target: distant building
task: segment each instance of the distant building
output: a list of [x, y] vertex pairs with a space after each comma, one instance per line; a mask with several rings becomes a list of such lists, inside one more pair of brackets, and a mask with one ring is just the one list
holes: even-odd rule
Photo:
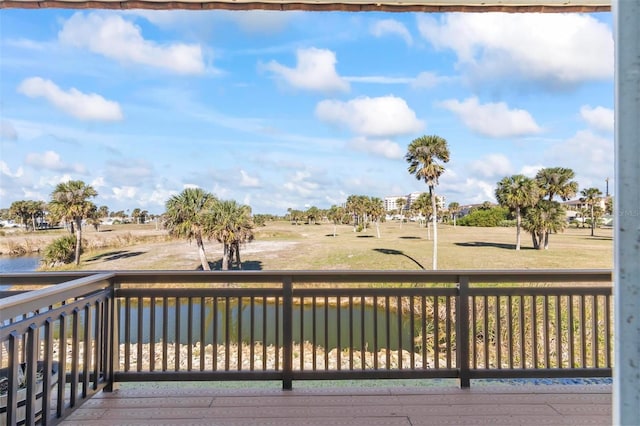
[[[424, 192], [413, 192], [407, 195], [387, 196], [384, 199], [385, 211], [390, 212], [396, 211], [399, 207], [396, 201], [401, 198], [405, 200], [403, 210], [407, 211], [410, 210], [411, 206]], [[441, 210], [445, 210], [445, 197], [442, 195], [436, 195], [437, 208]]]

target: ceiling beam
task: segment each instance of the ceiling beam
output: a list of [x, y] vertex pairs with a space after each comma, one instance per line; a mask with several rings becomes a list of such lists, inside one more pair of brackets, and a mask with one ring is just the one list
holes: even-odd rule
[[275, 0], [211, 0], [185, 0], [175, 1], [153, 0], [39, 0], [0, 0], [0, 8], [18, 8], [27, 9], [50, 8], [81, 9], [119, 9], [188, 10], [269, 10], [290, 11], [294, 10], [313, 11], [345, 11], [360, 12], [373, 11], [396, 12], [507, 12], [512, 13], [545, 12], [578, 13], [607, 12], [611, 10], [611, 0], [435, 0], [413, 1], [375, 1], [365, 0], [317, 1], [307, 0], [297, 1]]

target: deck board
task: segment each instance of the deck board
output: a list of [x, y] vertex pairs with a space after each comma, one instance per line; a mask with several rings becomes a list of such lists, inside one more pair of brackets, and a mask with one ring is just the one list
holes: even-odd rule
[[76, 425], [91, 426], [127, 424], [132, 425], [312, 425], [400, 425], [404, 426], [439, 425], [611, 425], [611, 385], [573, 385], [479, 386], [464, 390], [446, 386], [420, 387], [312, 388], [296, 388], [288, 392], [278, 389], [239, 389], [201, 388], [181, 386], [156, 388], [151, 384], [147, 386], [124, 387], [111, 393], [100, 393], [84, 404], [60, 424], [68, 426]]

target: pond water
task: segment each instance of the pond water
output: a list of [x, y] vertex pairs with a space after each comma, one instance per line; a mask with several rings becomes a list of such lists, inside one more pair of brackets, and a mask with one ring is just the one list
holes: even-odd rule
[[4, 256], [0, 256], [0, 273], [25, 272], [33, 272], [39, 267], [41, 258], [38, 256], [24, 256], [14, 257]]
[[[399, 319], [398, 314], [393, 312], [387, 317], [386, 310], [369, 306], [354, 306], [351, 317], [347, 307], [317, 306], [315, 314], [316, 319], [315, 328], [313, 322], [314, 312], [311, 306], [300, 307], [296, 305], [293, 312], [293, 334], [295, 342], [306, 341], [313, 342], [315, 329], [315, 343], [329, 350], [338, 347], [338, 338], [341, 347], [347, 347], [351, 337], [354, 349], [359, 350], [363, 347], [371, 351], [375, 347], [396, 350], [401, 345], [404, 350], [414, 350], [410, 319]], [[252, 318], [250, 306], [244, 304], [240, 308], [237, 303], [229, 305], [229, 312], [228, 316], [222, 301], [215, 310], [211, 304], [205, 304], [204, 312], [205, 336], [205, 344], [211, 344], [215, 339], [218, 344], [224, 344], [228, 330], [230, 342], [249, 342], [251, 338], [251, 325], [253, 321], [255, 339], [273, 346], [276, 342], [276, 314], [282, 322], [282, 308], [268, 303], [265, 308], [258, 304], [254, 307], [254, 313]], [[168, 305], [167, 337], [167, 343], [174, 343], [177, 339], [182, 344], [189, 343], [188, 312], [188, 304], [180, 304], [179, 331], [176, 333], [176, 305]], [[151, 305], [145, 302], [142, 310], [143, 328], [141, 337], [142, 343], [147, 343], [151, 340], [158, 342], [163, 340], [163, 308], [160, 304], [155, 307], [155, 330], [152, 337], [150, 326]], [[191, 336], [191, 344], [201, 340], [200, 318], [202, 309], [199, 303], [194, 303]], [[129, 331], [131, 344], [139, 341], [137, 329], [138, 308], [132, 306], [130, 311], [132, 327]], [[124, 321], [125, 308], [121, 305], [120, 341], [124, 343], [125, 330]], [[282, 340], [282, 327], [277, 333]], [[414, 330], [420, 330], [417, 323]], [[387, 342], [387, 329], [390, 337]]]

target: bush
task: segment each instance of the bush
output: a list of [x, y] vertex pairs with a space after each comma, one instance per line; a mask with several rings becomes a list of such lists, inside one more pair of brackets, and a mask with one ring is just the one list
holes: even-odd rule
[[478, 209], [457, 220], [458, 225], [466, 226], [489, 227], [494, 227], [501, 226], [502, 221], [506, 221], [509, 213], [509, 209], [502, 207], [495, 207], [488, 209]]
[[66, 235], [55, 240], [45, 247], [43, 258], [43, 261], [47, 266], [52, 267], [62, 264], [72, 263], [74, 260], [76, 240], [75, 236], [71, 235]]

